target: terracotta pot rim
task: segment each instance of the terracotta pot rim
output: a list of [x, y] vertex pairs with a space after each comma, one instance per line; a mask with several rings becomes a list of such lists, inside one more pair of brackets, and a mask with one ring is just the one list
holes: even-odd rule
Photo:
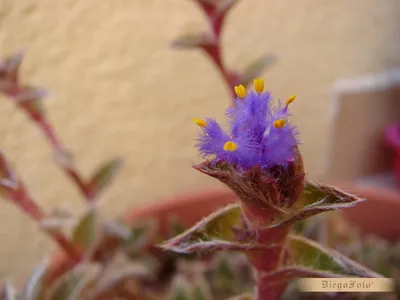
[[126, 214], [123, 215], [123, 219], [129, 223], [135, 219], [154, 214], [156, 212], [163, 210], [168, 210], [172, 211], [175, 210], [183, 205], [198, 204], [201, 199], [215, 198], [218, 196], [222, 198], [231, 198], [233, 202], [237, 197], [232, 190], [226, 187], [219, 187], [215, 188], [211, 188], [199, 191], [192, 191], [180, 193], [164, 198], [160, 198], [147, 204], [143, 204], [136, 206], [131, 206]]

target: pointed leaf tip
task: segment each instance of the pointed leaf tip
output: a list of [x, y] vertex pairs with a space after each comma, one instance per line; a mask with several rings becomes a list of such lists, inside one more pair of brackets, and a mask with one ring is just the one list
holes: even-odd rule
[[86, 249], [93, 245], [96, 241], [98, 232], [97, 213], [94, 209], [90, 208], [82, 217], [76, 226], [73, 230], [72, 237], [74, 244]]
[[248, 65], [245, 69], [240, 76], [240, 83], [241, 81], [244, 86], [247, 86], [252, 83], [252, 81], [256, 78], [260, 77], [265, 69], [271, 66], [276, 62], [277, 58], [275, 55], [271, 54], [268, 55], [265, 55], [257, 59]]
[[219, 1], [217, 5], [215, 10], [215, 14], [214, 18], [218, 16], [225, 15], [230, 11], [232, 10], [232, 8], [241, 0], [222, 0], [224, 1]]
[[122, 166], [123, 161], [119, 158], [116, 158], [105, 164], [96, 171], [91, 180], [89, 184], [89, 188], [95, 197], [96, 196], [106, 188], [113, 180]]
[[289, 214], [283, 218], [277, 221], [270, 227], [275, 227], [282, 226], [306, 219], [310, 217], [321, 213], [345, 208], [354, 206], [366, 200], [358, 197], [358, 196], [351, 194], [336, 187], [322, 183], [311, 181], [307, 181], [304, 186], [304, 190], [294, 210]]
[[196, 34], [187, 34], [183, 35], [175, 40], [171, 43], [171, 46], [178, 49], [187, 49], [203, 47], [215, 45], [216, 44], [216, 40], [213, 36], [208, 33], [200, 33]]
[[288, 266], [292, 265], [298, 267], [309, 268], [316, 271], [328, 272], [341, 277], [348, 276], [378, 278], [382, 277], [382, 276], [345, 256], [336, 250], [325, 247], [316, 242], [301, 236], [295, 235], [290, 235], [288, 240], [289, 246], [288, 254], [290, 258]]
[[185, 254], [197, 252], [205, 252], [222, 250], [231, 251], [240, 251], [271, 248], [279, 245], [274, 244], [262, 245], [254, 242], [244, 233], [240, 239], [238, 233], [247, 232], [243, 221], [240, 205], [235, 203], [218, 210], [207, 217], [200, 221], [191, 228], [158, 246], [162, 249]]

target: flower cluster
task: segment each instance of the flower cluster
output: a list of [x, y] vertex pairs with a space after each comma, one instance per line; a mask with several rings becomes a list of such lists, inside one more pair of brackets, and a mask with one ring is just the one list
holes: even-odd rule
[[197, 139], [196, 145], [203, 157], [215, 156], [214, 161], [218, 162], [222, 161], [243, 170], [251, 168], [257, 165], [262, 168], [270, 168], [274, 166], [280, 166], [285, 167], [294, 160], [299, 142], [297, 138], [298, 134], [296, 127], [291, 124], [288, 120], [290, 116], [288, 112], [288, 105], [295, 100], [295, 95], [289, 97], [284, 104], [279, 100], [275, 104], [269, 92], [264, 92], [264, 82], [261, 78], [254, 80], [254, 91], [247, 92], [244, 86], [240, 85], [235, 87], [236, 99], [236, 107], [227, 108], [226, 115], [230, 126], [230, 132], [225, 131], [213, 118], [201, 119], [194, 119], [194, 121], [202, 130]]

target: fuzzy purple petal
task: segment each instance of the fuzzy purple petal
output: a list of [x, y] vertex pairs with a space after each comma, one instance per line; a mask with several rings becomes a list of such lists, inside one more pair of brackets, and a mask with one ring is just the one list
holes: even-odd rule
[[[293, 160], [296, 152], [296, 146], [299, 145], [297, 128], [288, 121], [289, 115], [287, 106], [278, 101], [277, 105], [273, 105], [271, 96], [268, 92], [262, 93], [257, 93], [251, 91], [243, 99], [237, 98], [235, 108], [230, 108], [225, 112], [230, 125], [230, 132], [228, 133], [223, 130], [214, 119], [207, 119], [207, 126], [202, 128], [202, 132], [198, 137], [196, 146], [203, 156], [215, 155], [217, 161], [223, 161], [242, 169], [247, 169], [253, 167], [258, 164], [262, 168], [269, 168], [276, 165], [287, 166], [289, 162]], [[237, 147], [234, 151], [225, 151], [224, 146], [227, 141], [233, 141]], [[274, 120], [285, 119], [285, 126], [278, 128], [274, 128]]]
[[269, 116], [270, 112], [270, 103], [272, 98], [268, 92], [260, 94], [252, 91], [243, 99], [238, 98], [236, 101], [236, 108], [229, 108], [226, 114], [230, 122], [231, 127], [231, 131], [234, 136], [242, 134], [244, 132], [250, 133], [255, 139], [260, 139], [265, 128], [265, 118]]
[[198, 136], [196, 146], [204, 157], [211, 155], [217, 155], [221, 150], [226, 142], [230, 140], [229, 136], [214, 119], [208, 118], [210, 119], [206, 119], [207, 126], [202, 128], [202, 133]]

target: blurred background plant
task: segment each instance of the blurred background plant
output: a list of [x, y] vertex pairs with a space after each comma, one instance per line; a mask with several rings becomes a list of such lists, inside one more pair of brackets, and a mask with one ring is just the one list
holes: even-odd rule
[[[396, 289], [395, 293], [376, 294], [372, 293], [368, 295], [362, 294], [343, 294], [340, 299], [380, 299], [385, 300], [398, 299], [400, 296], [400, 253], [399, 249], [400, 245], [400, 241], [388, 241], [378, 236], [362, 232], [357, 228], [348, 223], [340, 212], [336, 211], [322, 215], [297, 223], [294, 232], [303, 235], [324, 245], [335, 249], [382, 275], [388, 278], [393, 278], [396, 283]], [[288, 290], [285, 299], [327, 299], [325, 295], [313, 295], [309, 293], [303, 294], [299, 293], [294, 283]], [[332, 299], [338, 299], [338, 295], [332, 295]]]
[[[113, 297], [124, 297], [128, 299], [165, 299], [165, 293], [171, 299], [213, 299], [214, 295], [219, 299], [223, 299], [236, 292], [251, 287], [250, 274], [245, 259], [237, 259], [237, 254], [213, 257], [209, 262], [192, 263], [179, 260], [177, 255], [166, 254], [156, 250], [151, 245], [156, 241], [160, 241], [164, 238], [152, 221], [141, 224], [124, 224], [121, 220], [106, 222], [102, 220], [98, 210], [98, 203], [101, 193], [112, 183], [122, 164], [122, 160], [118, 158], [112, 160], [97, 169], [89, 179], [84, 178], [75, 165], [73, 157], [61, 141], [46, 114], [42, 99], [48, 94], [45, 90], [24, 83], [20, 71], [24, 55], [21, 51], [4, 59], [0, 65], [0, 90], [36, 125], [48, 142], [53, 152], [57, 164], [77, 187], [85, 201], [86, 209], [79, 218], [68, 211], [58, 208], [48, 214], [33, 197], [25, 184], [4, 155], [0, 156], [1, 177], [0, 185], [2, 197], [10, 202], [39, 224], [41, 229], [60, 247], [67, 257], [67, 262], [53, 273], [51, 261], [36, 268], [22, 292], [16, 293], [12, 285], [8, 283], [4, 286], [3, 299], [113, 299]], [[198, 4], [205, 14], [212, 30], [211, 34], [183, 37], [172, 44], [176, 47], [198, 47], [204, 50], [210, 57], [229, 87], [239, 79], [250, 81], [252, 76], [258, 76], [274, 59], [270, 56], [257, 60], [242, 73], [227, 70], [224, 66], [220, 39], [223, 24], [229, 11], [237, 1], [208, 1], [198, 0]], [[178, 221], [172, 223], [169, 237], [175, 236], [182, 227]], [[199, 286], [190, 284], [194, 275]], [[172, 280], [170, 288], [168, 280]]]
[[[183, 31], [196, 32], [207, 24], [201, 12], [193, 2], [184, 0], [126, 1], [103, 2], [95, 7], [91, 1], [61, 0], [56, 2], [47, 0], [7, 1], [0, 7], [1, 38], [0, 56], [5, 57], [24, 46], [28, 51], [21, 68], [25, 78], [33, 85], [43, 85], [53, 92], [45, 99], [47, 115], [63, 142], [74, 155], [77, 169], [83, 178], [89, 179], [102, 162], [112, 161], [116, 154], [125, 160], [118, 180], [101, 194], [103, 199], [119, 199], [100, 203], [105, 218], [112, 218], [127, 208], [160, 201], [180, 193], [203, 191], [221, 187], [214, 181], [188, 168], [197, 155], [191, 143], [196, 129], [192, 126], [182, 127], [182, 122], [188, 125], [193, 117], [223, 112], [227, 105], [226, 90], [219, 82], [220, 76], [198, 51], [168, 51], [166, 45]], [[334, 122], [332, 118], [331, 87], [337, 79], [379, 72], [390, 66], [398, 65], [399, 41], [397, 37], [399, 3], [387, 0], [378, 5], [372, 0], [350, 2], [341, 0], [326, 5], [319, 1], [309, 2], [247, 0], [236, 3], [225, 23], [224, 33], [221, 38], [225, 65], [243, 71], [249, 62], [270, 51], [279, 55], [279, 62], [272, 71], [263, 73], [268, 90], [285, 98], [295, 91], [302, 103], [293, 107], [296, 122], [303, 133], [302, 152], [310, 178], [321, 179], [329, 175], [326, 169], [332, 137], [330, 131]], [[2, 149], [42, 207], [49, 213], [61, 204], [80, 216], [85, 209], [80, 193], [50, 158], [48, 145], [23, 112], [1, 94], [2, 108], [0, 112]], [[0, 235], [5, 236], [0, 251], [5, 260], [0, 265], [0, 276], [10, 275], [18, 277], [33, 268], [35, 262], [54, 249], [55, 245], [12, 206], [3, 201], [0, 205]], [[346, 134], [363, 122], [341, 122], [346, 125]], [[358, 107], [366, 107], [364, 94], [361, 101], [347, 100]], [[373, 98], [380, 103], [393, 96], [387, 94]], [[363, 111], [358, 111], [351, 116], [360, 119]], [[162, 152], [156, 145], [164, 145]], [[28, 252], [17, 249], [31, 248]], [[334, 162], [339, 166], [340, 158]]]
[[[279, 53], [285, 53], [286, 57], [284, 61], [287, 62], [287, 66], [279, 69], [275, 76], [276, 79], [279, 77], [283, 78], [281, 83], [271, 78], [271, 85], [279, 88], [281, 86], [285, 86], [289, 82], [293, 84], [289, 84], [292, 88], [294, 83], [298, 82], [298, 86], [310, 86], [310, 91], [312, 90], [312, 93], [307, 90], [303, 90], [310, 103], [314, 103], [319, 100], [319, 106], [316, 106], [311, 113], [313, 116], [320, 115], [321, 121], [325, 116], [327, 102], [323, 102], [328, 91], [328, 85], [331, 84], [331, 79], [339, 74], [352, 75], [357, 72], [374, 71], [381, 68], [380, 62], [384, 60], [381, 60], [380, 57], [374, 57], [373, 54], [377, 46], [380, 51], [384, 52], [385, 57], [393, 58], [397, 55], [396, 47], [386, 47], [389, 44], [381, 40], [393, 42], [390, 45], [392, 45], [396, 39], [393, 39], [391, 35], [392, 31], [386, 29], [391, 28], [389, 21], [396, 20], [397, 18], [391, 14], [399, 11], [393, 7], [395, 4], [386, 3], [388, 5], [380, 5], [377, 9], [376, 4], [374, 3], [365, 4], [364, 10], [350, 9], [349, 4], [346, 2], [345, 5], [346, 8], [345, 11], [352, 11], [348, 14], [342, 14], [342, 7], [339, 1], [330, 6], [323, 5], [324, 8], [321, 8], [318, 10], [318, 16], [320, 16], [322, 19], [331, 19], [332, 22], [328, 24], [325, 24], [325, 30], [323, 35], [324, 41], [327, 42], [326, 33], [332, 38], [329, 39], [329, 43], [326, 43], [328, 50], [320, 47], [320, 51], [312, 51], [312, 55], [308, 56], [305, 53], [311, 53], [309, 50], [310, 42], [315, 42], [313, 38], [319, 42], [318, 38], [320, 33], [316, 24], [318, 24], [318, 18], [310, 18], [309, 13], [311, 10], [302, 4], [290, 3], [293, 12], [300, 18], [297, 19], [287, 10], [288, 3], [282, 2], [270, 12], [284, 12], [284, 14], [277, 14], [275, 17], [277, 18], [265, 18], [265, 13], [262, 13], [261, 17], [268, 24], [273, 26], [270, 26], [271, 30], [274, 31], [274, 20], [279, 19], [278, 26], [280, 34], [271, 36], [271, 44], [279, 45], [277, 38], [282, 32], [282, 37], [288, 42], [274, 48], [279, 49]], [[32, 43], [33, 49], [36, 50], [36, 57], [43, 57], [43, 47], [46, 47], [50, 45], [43, 43], [43, 40], [48, 40], [48, 43], [55, 47], [48, 50], [49, 61], [47, 62], [50, 76], [46, 78], [46, 72], [42, 66], [46, 63], [40, 59], [32, 63], [27, 68], [28, 73], [32, 74], [34, 69], [37, 68], [36, 64], [40, 65], [39, 67], [44, 73], [38, 73], [38, 77], [52, 82], [52, 78], [57, 78], [53, 75], [56, 69], [58, 72], [63, 66], [67, 66], [56, 62], [58, 55], [65, 56], [64, 48], [62, 51], [56, 47], [60, 41], [59, 39], [49, 39], [50, 33], [60, 34], [59, 28], [62, 32], [63, 29], [61, 25], [60, 28], [53, 25], [59, 23], [59, 18], [60, 15], [66, 16], [66, 7], [69, 7], [68, 5], [64, 6], [59, 3], [55, 6], [28, 4], [26, 2], [23, 7], [21, 6], [20, 9], [14, 8], [12, 3], [5, 6], [5, 12], [10, 6], [12, 13], [8, 14], [2, 14], [4, 28], [13, 32], [7, 36], [7, 42], [3, 44], [6, 46], [1, 51], [9, 51], [12, 52], [16, 45], [24, 44], [29, 40], [30, 34], [42, 38], [38, 43]], [[14, 99], [16, 106], [20, 108], [43, 130], [50, 143], [54, 147], [57, 162], [65, 172], [65, 174], [77, 184], [79, 190], [86, 200], [93, 202], [92, 204], [97, 208], [97, 204], [93, 204], [100, 199], [95, 197], [101, 194], [92, 194], [94, 192], [90, 186], [93, 186], [95, 178], [101, 178], [96, 183], [102, 182], [104, 173], [110, 175], [113, 171], [109, 169], [119, 169], [120, 166], [120, 159], [110, 160], [110, 162], [105, 164], [104, 167], [99, 168], [98, 172], [95, 171], [92, 176], [84, 176], [78, 172], [72, 163], [71, 156], [66, 149], [63, 148], [63, 145], [60, 141], [51, 137], [57, 137], [51, 130], [48, 132], [48, 121], [43, 119], [44, 106], [41, 103], [40, 99], [46, 95], [42, 89], [34, 89], [31, 86], [19, 86], [20, 97], [17, 97]], [[10, 171], [9, 164], [3, 158], [2, 162], [4, 169], [11, 172], [7, 172], [3, 175], [2, 185], [4, 186], [4, 191], [18, 187], [19, 191], [23, 195], [15, 193], [14, 195], [5, 194], [12, 201], [15, 203], [20, 202], [17, 205], [25, 211], [30, 211], [32, 217], [40, 221], [41, 227], [63, 247], [69, 242], [69, 235], [64, 235], [60, 232], [63, 226], [69, 227], [75, 225], [73, 232], [81, 232], [78, 228], [86, 228], [83, 232], [86, 232], [81, 235], [88, 236], [90, 240], [92, 236], [86, 232], [87, 227], [90, 227], [91, 220], [97, 219], [91, 217], [92, 207], [89, 205], [89, 209], [85, 209], [80, 218], [76, 219], [67, 211], [58, 208], [48, 214], [42, 211], [42, 209], [38, 208], [32, 197], [25, 186], [23, 186], [20, 178], [17, 180], [12, 168]], [[68, 86], [67, 88], [65, 82], [70, 81], [69, 77], [66, 79], [61, 73], [59, 90], [63, 91], [64, 88], [68, 91], [73, 100], [76, 96], [77, 98], [87, 98], [86, 100], [89, 102], [81, 101], [82, 106], [77, 106], [69, 110], [69, 114], [63, 114], [67, 104], [72, 104], [72, 101], [66, 96], [59, 104], [61, 108], [59, 109], [62, 113], [57, 113], [54, 104], [48, 104], [53, 107], [53, 112], [56, 112], [57, 114], [53, 114], [53, 117], [58, 125], [61, 125], [61, 122], [58, 117], [68, 121], [65, 122], [67, 124], [66, 127], [85, 126], [90, 120], [86, 120], [87, 116], [83, 117], [85, 121], [81, 121], [73, 124], [71, 123], [71, 115], [74, 115], [77, 111], [81, 111], [84, 106], [86, 110], [86, 105], [91, 107], [91, 109], [99, 106], [97, 97], [87, 97], [89, 95], [94, 95], [83, 89], [80, 92], [85, 93], [85, 97], [77, 92], [76, 86]], [[105, 226], [103, 222], [103, 230], [100, 234], [105, 240], [110, 241], [109, 236], [117, 245], [122, 238], [125, 243], [127, 239], [133, 238], [141, 235], [136, 233], [135, 229], [133, 227], [132, 232], [135, 233], [127, 234], [126, 227], [119, 222], [111, 222]], [[125, 27], [131, 28], [132, 26], [126, 26], [126, 23], [116, 23], [114, 17], [120, 21], [121, 20], [121, 15], [110, 15], [110, 7], [106, 7], [105, 12], [103, 16], [103, 10], [99, 8], [100, 19], [105, 22], [98, 22], [105, 26], [104, 31], [109, 37], [115, 37], [117, 39], [122, 40], [127, 40], [127, 39], [122, 39], [119, 35], [109, 34], [111, 30], [112, 33], [119, 31], [114, 28], [122, 24]], [[14, 74], [11, 70], [17, 69], [21, 59], [21, 55], [12, 56], [11, 59], [1, 65], [1, 76], [7, 77], [7, 80], [1, 82], [1, 90], [8, 88], [9, 80], [11, 78], [11, 83], [16, 80], [17, 74]], [[321, 134], [315, 139], [318, 142], [314, 143], [305, 143], [309, 145], [306, 153], [312, 153], [307, 155], [310, 167], [310, 171], [314, 175], [320, 175], [321, 164], [310, 157], [314, 156], [314, 151], [320, 151], [324, 147], [321, 141]], [[325, 132], [322, 127], [315, 125], [319, 124], [317, 118], [310, 118], [308, 112], [309, 108], [305, 106], [304, 110], [301, 110], [303, 119], [304, 117], [303, 128], [313, 128], [313, 130], [307, 129], [308, 132], [307, 137], [318, 136], [311, 133], [324, 132], [322, 135], [325, 136]], [[33, 179], [38, 179], [33, 185], [38, 189], [50, 186], [48, 178], [43, 179], [44, 186], [40, 186], [41, 184], [39, 178], [52, 173], [45, 171], [42, 163], [41, 156], [35, 156], [37, 153], [28, 157], [33, 158], [36, 167], [33, 169], [42, 171], [41, 174], [33, 175]], [[92, 68], [90, 63], [92, 60], [86, 61], [87, 63], [83, 63], [79, 59], [69, 65], [70, 69], [73, 71], [70, 73], [72, 77], [74, 74], [79, 74], [83, 85], [87, 83], [87, 78], [91, 71], [81, 72], [83, 70], [78, 68], [77, 65], [81, 66], [85, 70], [88, 70]], [[97, 80], [98, 89], [94, 89], [102, 94], [105, 89], [105, 86], [110, 86], [110, 77], [107, 77], [107, 64], [94, 69], [101, 73], [98, 77], [94, 77], [90, 79]], [[318, 72], [317, 68], [314, 74], [308, 74], [309, 76], [303, 76], [304, 74], [303, 70], [309, 68], [310, 62], [314, 62], [316, 60], [330, 62], [336, 67], [328, 70], [326, 66], [323, 72]], [[15, 159], [22, 157], [19, 147], [13, 148], [15, 145], [9, 144], [9, 135], [6, 140], [6, 136], [3, 142], [11, 148], [6, 154], [13, 156], [12, 162], [21, 163], [21, 171], [23, 171], [23, 167], [29, 167], [24, 158], [21, 162]], [[220, 66], [217, 67], [221, 70], [221, 74], [229, 88], [236, 83], [238, 72], [230, 70], [222, 63], [223, 69]], [[11, 250], [18, 258], [13, 258], [12, 255], [3, 255], [8, 258], [4, 260], [4, 267], [7, 261], [13, 261], [14, 265], [10, 265], [9, 268], [13, 269], [19, 260], [24, 267], [28, 260], [27, 258], [29, 255], [26, 251], [22, 252]], [[251, 64], [247, 70], [243, 72], [243, 74], [249, 74], [254, 77], [257, 72], [252, 72], [264, 65], [266, 66], [273, 61], [272, 56], [263, 57], [255, 62], [255, 64]], [[264, 7], [264, 1], [261, 2], [247, 4], [246, 10], [249, 11], [249, 8], [253, 8], [254, 20], [260, 19], [260, 14], [257, 13], [263, 9], [260, 10], [259, 7]], [[372, 16], [377, 16], [375, 19], [380, 19], [381, 16], [384, 21], [373, 25], [374, 30], [367, 30], [368, 26], [370, 25], [363, 22], [372, 18], [365, 18], [365, 13]], [[109, 89], [112, 90], [112, 96], [120, 93], [131, 95], [133, 91], [124, 86], [120, 79], [118, 79], [121, 87], [117, 91], [114, 86]], [[347, 59], [343, 60], [343, 51], [350, 55], [351, 51], [346, 52], [346, 50], [333, 47], [332, 45], [352, 45], [354, 47], [354, 55], [351, 55], [351, 57], [346, 56]], [[8, 115], [11, 115], [10, 109], [4, 109], [3, 115], [5, 122], [8, 126], [17, 125], [18, 118], [10, 120]], [[47, 17], [42, 20], [47, 34], [41, 34], [43, 28], [39, 26], [34, 26], [37, 21], [40, 11], [47, 13]], [[188, 41], [197, 41], [193, 38], [182, 38], [177, 40], [173, 45], [178, 47], [189, 47]], [[93, 155], [93, 153], [86, 152], [82, 159], [83, 165], [90, 166], [91, 160], [99, 158]], [[260, 40], [264, 39], [264, 35], [269, 35], [266, 33], [257, 33], [257, 30], [252, 27], [251, 30], [258, 38], [258, 42], [261, 48], [270, 43], [266, 43]], [[136, 281], [139, 276], [141, 280], [143, 277], [140, 276], [145, 275], [140, 267], [135, 267], [135, 260], [131, 269]], [[88, 3], [81, 2], [81, 4], [75, 7], [76, 9], [71, 11], [81, 11], [86, 12], [87, 9], [93, 10], [93, 5]], [[44, 267], [40, 267], [36, 270], [31, 282], [35, 283], [35, 280], [41, 281], [42, 275], [45, 271]], [[85, 252], [80, 251], [79, 246], [77, 250], [73, 247], [70, 249], [67, 245], [64, 249], [70, 253], [71, 257], [77, 256], [76, 252], [78, 252], [81, 260], [82, 255]], [[245, 17], [243, 13], [242, 15], [236, 15], [239, 20], [233, 24], [237, 28], [239, 25], [248, 22], [248, 17]], [[72, 48], [73, 42], [70, 43], [69, 37], [64, 42], [71, 46], [71, 49], [68, 48], [72, 54], [81, 52], [83, 54], [82, 48]], [[181, 96], [181, 89], [180, 88], [177, 94], [171, 94], [171, 91], [162, 86], [160, 90], [163, 90], [164, 95], [166, 91], [170, 98]], [[96, 39], [93, 44], [93, 47], [97, 49], [106, 49], [103, 44], [104, 41], [100, 39], [100, 41]], [[109, 125], [114, 116], [116, 119], [124, 119], [125, 115], [115, 114], [102, 123]], [[112, 39], [106, 39], [107, 44], [126, 49], [121, 44]], [[70, 188], [67, 185], [59, 189], [54, 189], [58, 198], [60, 195]], [[12, 214], [11, 217], [4, 215], [4, 220], [10, 220], [11, 218], [15, 225], [22, 220], [14, 217]], [[30, 138], [27, 139], [25, 145], [28, 145], [29, 150], [27, 150], [30, 153], [35, 149]], [[74, 21], [78, 20], [76, 26], [80, 28], [84, 28], [85, 19], [76, 18]], [[133, 188], [131, 176], [124, 176], [125, 186], [128, 185]], [[11, 228], [9, 226], [3, 226], [3, 232], [9, 232], [15, 230], [17, 233], [17, 226], [12, 226]], [[144, 86], [146, 86], [146, 82], [151, 81], [152, 84], [158, 73], [156, 71], [155, 76], [149, 76], [151, 80], [146, 80], [147, 73], [143, 77]], [[239, 42], [245, 42], [247, 50], [249, 42], [246, 37], [244, 38], [244, 32], [241, 32]], [[81, 131], [82, 138], [86, 142], [82, 144], [82, 147], [85, 148], [88, 136], [87, 131]], [[156, 68], [158, 71], [159, 69], [160, 58], [156, 55], [150, 59], [154, 60], [154, 65], [158, 66]], [[126, 195], [126, 190], [128, 190], [128, 195], [132, 194], [132, 191], [130, 189], [125, 189], [125, 191], [119, 190], [120, 192], [115, 195]], [[18, 133], [15, 136], [20, 137], [27, 137], [20, 129], [24, 127], [18, 127]], [[183, 58], [182, 63], [187, 68], [188, 59], [191, 61], [192, 56]], [[357, 36], [357, 45], [344, 42], [348, 39], [354, 41], [354, 36]], [[10, 30], [13, 27], [17, 28], [19, 23], [21, 35], [15, 34], [14, 30]], [[330, 16], [336, 12], [343, 18], [326, 18], [327, 15]], [[209, 8], [210, 1], [201, 1], [202, 7]], [[358, 54], [363, 50], [362, 53], [369, 55], [368, 61], [365, 60]], [[98, 126], [96, 122], [96, 128], [103, 128], [100, 130], [102, 132], [101, 137], [104, 140], [105, 127]], [[77, 133], [72, 133], [73, 130], [71, 129], [71, 132], [65, 130], [60, 130], [67, 135], [69, 134], [79, 136]], [[221, 39], [219, 34], [217, 44], [214, 39], [212, 43], [215, 51], [215, 44], [220, 45]], [[65, 284], [71, 288], [69, 291], [63, 295], [68, 295], [70, 293], [70, 290], [77, 286], [75, 284]], [[4, 253], [15, 247], [11, 246], [11, 248], [5, 249], [6, 244], [10, 245], [10, 243], [4, 242], [2, 247], [4, 247]], [[121, 67], [110, 58], [109, 62], [111, 65], [114, 64], [118, 70]], [[92, 55], [87, 56], [98, 62], [102, 60], [100, 57], [95, 57]], [[364, 36], [358, 32], [358, 27], [368, 32]], [[303, 35], [302, 34], [296, 34], [298, 31], [309, 29], [311, 30]], [[341, 26], [335, 26], [339, 24], [334, 22], [340, 22], [347, 29], [344, 31], [340, 29]], [[8, 285], [6, 290], [9, 296], [12, 294], [12, 288]], [[118, 60], [122, 60], [126, 63], [126, 57], [121, 57], [120, 55], [115, 55]], [[118, 76], [114, 76], [115, 74], [113, 68], [111, 77], [120, 78], [121, 73], [117, 73]], [[84, 39], [83, 48], [88, 48], [87, 38]], [[193, 102], [190, 102], [190, 105], [194, 103], [199, 102], [198, 97], [193, 97]], [[209, 55], [209, 50], [203, 48], [210, 58], [215, 59], [215, 57], [211, 56], [211, 51]], [[290, 52], [285, 52], [286, 50], [294, 51], [297, 54], [291, 57]], [[319, 82], [318, 80], [321, 79], [321, 84], [311, 87], [313, 85], [310, 83]], [[144, 192], [142, 190], [141, 194], [148, 194], [153, 192], [154, 189]], [[81, 234], [72, 234], [72, 236], [77, 236], [77, 240], [86, 238], [79, 237]], [[236, 3], [232, 1], [225, 3], [230, 5], [221, 7], [228, 7]], [[108, 103], [110, 94], [103, 93]], [[27, 287], [27, 291], [32, 291], [33, 283]], [[137, 69], [135, 64], [135, 68], [128, 62], [130, 70]], [[302, 44], [296, 38], [297, 35], [302, 40], [304, 41], [304, 45]], [[293, 69], [293, 65], [296, 65], [296, 69], [302, 74], [300, 75]], [[292, 22], [284, 22], [285, 24], [282, 24], [282, 19], [291, 20]], [[79, 147], [75, 147], [80, 154], [84, 153]], [[108, 82], [106, 84], [102, 80], [101, 76], [104, 76]], [[42, 245], [37, 253], [42, 253], [44, 251]], [[96, 29], [95, 32], [97, 33], [90, 36], [93, 38], [101, 29]], [[71, 271], [72, 275], [70, 274], [73, 279], [77, 273]], [[18, 235], [14, 241], [23, 240]], [[126, 12], [128, 10], [124, 7], [119, 11]], [[235, 43], [238, 41], [236, 32], [234, 38]], [[160, 185], [159, 193], [163, 193], [164, 191]], [[359, 3], [354, 3], [354, 8], [359, 7]], [[127, 132], [120, 128], [121, 135]], [[97, 186], [99, 193], [101, 190], [101, 184]], [[161, 177], [166, 177], [164, 173], [159, 172]], [[108, 105], [105, 105], [107, 111], [111, 111]], [[126, 19], [131, 20], [131, 12]], [[207, 86], [213, 82], [205, 82], [205, 86]], [[90, 226], [83, 226], [79, 224], [86, 223]], [[128, 50], [128, 57], [131, 58], [132, 55]], [[124, 110], [128, 112], [129, 118], [133, 117], [129, 113], [129, 110]], [[140, 97], [146, 100], [147, 98], [141, 94]], [[178, 279], [176, 280], [177, 283], [185, 281]], [[153, 33], [160, 32], [159, 27]], [[16, 90], [10, 94], [14, 94], [13, 97], [16, 96]], [[190, 180], [185, 181], [183, 184], [187, 185]], [[4, 210], [3, 214], [8, 214], [8, 210]], [[145, 56], [149, 56], [148, 51], [145, 51]], [[51, 84], [57, 86], [58, 83], [57, 81]], [[200, 102], [197, 107], [204, 107]], [[111, 29], [107, 27], [109, 24], [113, 25]], [[230, 272], [218, 271], [219, 272], [229, 274]], [[240, 51], [235, 53], [241, 57]], [[92, 98], [97, 102], [92, 104]], [[115, 135], [115, 130], [109, 135]], [[110, 20], [110, 24], [103, 20]], [[54, 32], [49, 28], [56, 28]], [[150, 121], [155, 121], [151, 117], [149, 118]], [[145, 20], [149, 19], [148, 16], [144, 17]], [[20, 231], [26, 233], [21, 227]], [[122, 19], [127, 16], [124, 14], [122, 16]], [[338, 34], [338, 29], [343, 35]], [[137, 60], [144, 59], [140, 56]], [[172, 7], [169, 3], [166, 7]], [[90, 17], [90, 14], [82, 14]], [[304, 20], [309, 20], [310, 22], [303, 22]], [[321, 126], [327, 126], [325, 122]], [[31, 239], [27, 245], [31, 245]], [[283, 35], [284, 32], [288, 33], [288, 35]], [[245, 81], [244, 78], [241, 78], [243, 83]], [[28, 17], [21, 17], [21, 14]], [[354, 34], [354, 30], [357, 31], [357, 34]], [[31, 295], [34, 295], [36, 293], [36, 290]], [[106, 51], [106, 56], [110, 54]], [[93, 84], [91, 80], [89, 86]], [[142, 113], [142, 110], [137, 113], [140, 114]], [[68, 74], [67, 70], [63, 73]], [[104, 121], [104, 120], [97, 120], [99, 122]], [[109, 182], [106, 178], [105, 183]], [[57, 7], [60, 7], [60, 10], [57, 10]], [[91, 26], [87, 26], [86, 28], [91, 28]], [[293, 47], [293, 44], [296, 44], [297, 46]], [[34, 61], [35, 55], [32, 55]], [[278, 73], [285, 76], [279, 76]], [[186, 163], [184, 167], [186, 169], [187, 167]], [[113, 281], [110, 278], [108, 282]], [[223, 59], [220, 60], [224, 62], [226, 61]], [[227, 275], [228, 278], [233, 276]], [[190, 20], [191, 16], [187, 16]], [[297, 32], [294, 28], [298, 28]], [[163, 31], [160, 35], [164, 35]], [[182, 75], [185, 79], [186, 75]], [[69, 140], [73, 140], [70, 136]], [[98, 150], [100, 153], [102, 150], [101, 149]], [[160, 21], [165, 23], [165, 20]], [[136, 242], [142, 245], [141, 242]], [[149, 11], [156, 11], [151, 9]], [[156, 119], [159, 120], [158, 115]], [[81, 125], [74, 125], [80, 123]], [[66, 198], [70, 196], [69, 193]], [[165, 258], [161, 259], [162, 262]], [[35, 33], [35, 30], [39, 31]], [[306, 49], [303, 46], [306, 45]], [[33, 53], [29, 50], [29, 53]], [[126, 139], [126, 135], [123, 136]], [[75, 201], [73, 198], [71, 201]], [[131, 201], [131, 199], [125, 201]], [[107, 238], [104, 238], [104, 234]], [[21, 257], [21, 253], [24, 255]], [[38, 80], [38, 78], [33, 79]], [[32, 182], [29, 180], [27, 182]], [[164, 265], [164, 263], [159, 264]], [[165, 265], [170, 265], [167, 263]], [[232, 92], [232, 89], [229, 89]], [[316, 128], [316, 131], [313, 131]], [[25, 247], [22, 247], [25, 250]]]

